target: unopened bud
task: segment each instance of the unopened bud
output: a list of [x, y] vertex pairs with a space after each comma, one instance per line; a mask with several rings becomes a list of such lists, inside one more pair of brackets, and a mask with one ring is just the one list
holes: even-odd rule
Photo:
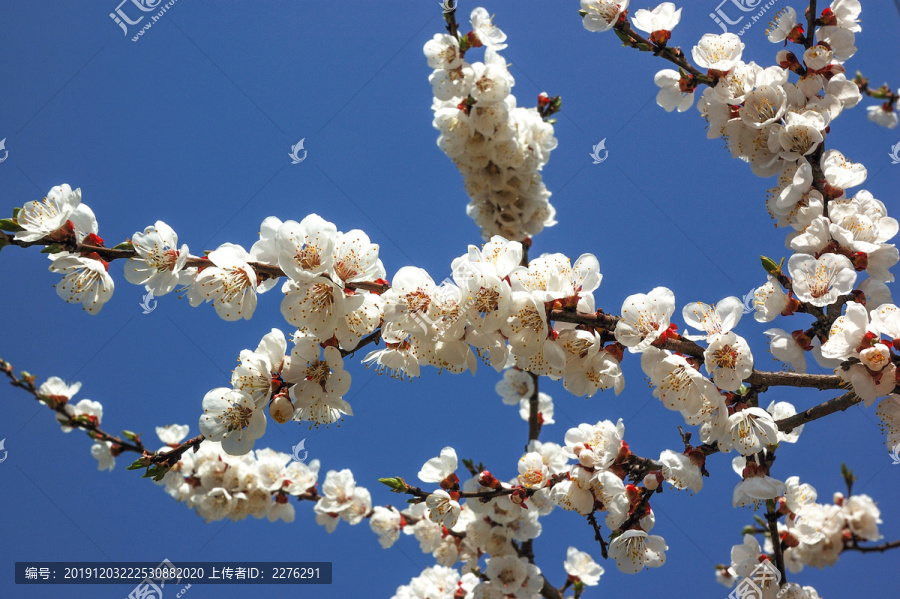
[[293, 416], [295, 410], [293, 405], [287, 396], [282, 394], [275, 397], [271, 402], [269, 406], [269, 413], [273, 420], [274, 420], [280, 424], [282, 424], [290, 420]]

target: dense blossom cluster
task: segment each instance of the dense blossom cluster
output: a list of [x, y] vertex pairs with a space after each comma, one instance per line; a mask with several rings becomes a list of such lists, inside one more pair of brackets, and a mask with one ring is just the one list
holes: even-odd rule
[[[868, 495], [835, 494], [832, 505], [817, 504], [817, 491], [794, 476], [782, 480], [769, 475], [778, 447], [798, 441], [804, 426], [778, 427], [797, 412], [786, 400], [762, 406], [749, 343], [736, 331], [746, 307], [738, 297], [684, 304], [679, 315], [688, 328], [679, 333], [674, 292], [664, 286], [626, 297], [617, 318], [596, 309], [593, 293], [601, 284], [600, 262], [590, 253], [572, 260], [557, 252], [528, 260], [529, 238], [555, 222], [540, 172], [557, 142], [542, 111], [518, 107], [505, 59], [506, 37], [483, 8], [474, 9], [469, 34], [438, 34], [425, 44], [439, 147], [459, 166], [471, 201], [468, 210], [487, 241], [451, 261], [452, 276], [439, 284], [421, 267], [401, 267], [389, 282], [376, 245], [360, 230], [345, 232], [313, 213], [299, 222], [267, 217], [251, 250], [227, 242], [201, 258], [193, 257], [172, 228], [160, 220], [115, 249], [131, 250], [124, 278], [159, 297], [177, 290], [195, 307], [208, 302], [224, 321], [252, 318], [259, 296], [282, 282], [281, 314], [293, 329], [290, 339], [275, 327], [254, 348], [241, 351], [229, 385], [212, 389], [202, 398], [201, 443], [183, 452], [187, 425], [156, 428], [171, 466], [159, 480], [169, 494], [209, 521], [252, 517], [293, 521], [292, 498], [313, 501], [316, 521], [332, 533], [342, 519], [353, 526], [367, 520], [381, 547], [388, 548], [407, 534], [438, 563], [395, 591], [395, 599], [539, 598], [547, 580], [521, 547], [542, 534], [541, 519], [558, 507], [588, 517], [599, 536], [598, 512], [609, 531], [608, 554], [626, 574], [664, 565], [668, 548], [663, 537], [650, 534], [656, 519], [648, 499], [664, 484], [694, 493], [702, 491], [707, 453], [736, 451], [732, 466], [740, 478], [732, 497], [733, 507], [773, 508], [779, 537], [761, 546], [752, 534], [732, 549], [730, 566], [720, 566], [716, 577], [729, 587], [777, 552], [789, 571], [832, 565], [850, 544], [879, 540], [880, 510]], [[900, 228], [880, 200], [862, 188], [868, 170], [823, 145], [837, 117], [863, 100], [860, 81], [847, 79], [844, 63], [856, 53], [860, 8], [858, 0], [836, 0], [818, 17], [814, 43], [791, 7], [779, 12], [768, 33], [769, 41], [783, 45], [771, 67], [742, 62], [744, 45], [736, 34], [705, 34], [689, 54], [699, 72], [677, 51], [680, 69], [657, 72], [658, 104], [668, 111], [689, 109], [701, 83], [708, 85], [696, 102], [713, 138], [719, 138], [760, 177], [779, 177], [766, 205], [777, 226], [791, 229], [785, 243], [793, 254], [780, 264], [764, 259], [768, 280], [753, 293], [754, 320], [766, 323], [802, 312], [817, 319], [808, 330], [768, 329], [769, 351], [791, 371], [806, 373], [808, 352], [868, 407], [877, 399], [889, 449], [900, 449], [900, 395], [896, 394], [900, 315], [887, 286], [900, 253], [891, 242]], [[371, 493], [347, 470], [330, 470], [318, 486], [319, 460], [304, 463], [284, 453], [254, 447], [269, 421], [329, 425], [354, 412], [345, 397], [352, 382], [342, 360], [373, 340], [382, 343], [362, 358], [365, 364], [399, 379], [419, 376], [422, 365], [453, 373], [474, 372], [481, 360], [504, 374], [495, 391], [535, 428], [554, 423], [554, 401], [536, 387], [540, 376], [560, 381], [576, 397], [625, 388], [620, 363], [626, 353], [637, 354], [654, 396], [697, 430], [703, 446], [661, 451], [657, 460], [634, 456], [625, 441], [623, 423], [606, 420], [569, 428], [560, 444], [532, 439], [517, 464], [517, 476], [503, 481], [469, 463], [470, 478], [459, 481], [457, 452], [450, 446], [422, 466], [417, 478], [438, 488], [424, 492], [400, 479], [381, 479], [395, 491], [415, 495], [406, 509], [373, 505]], [[64, 184], [14, 212], [15, 241], [50, 244], [51, 271], [63, 275], [56, 293], [95, 315], [115, 289], [96, 220], [76, 189]], [[671, 2], [629, 14], [627, 1], [581, 0], [583, 26], [593, 32], [615, 29], [627, 46], [632, 27], [649, 35], [634, 47], [663, 53], [682, 12]], [[55, 412], [64, 432], [85, 427], [94, 440], [91, 452], [101, 470], [112, 470], [124, 443], [98, 433], [104, 407], [93, 400], [68, 401], [81, 388], [52, 377], [34, 391]], [[588, 554], [570, 546], [564, 568], [576, 590], [597, 584], [604, 570]], [[869, 118], [891, 128], [898, 124], [893, 101], [869, 111]], [[815, 589], [792, 584], [766, 590], [797, 599], [819, 599]], [[468, 63], [466, 53], [484, 46], [484, 62]]]
[[[225, 519], [240, 520], [249, 516], [292, 522], [295, 517], [294, 505], [288, 499], [314, 491], [318, 477], [319, 460], [312, 460], [308, 463], [293, 460], [290, 455], [269, 449], [262, 449], [239, 456], [230, 455], [219, 442], [207, 441], [200, 445], [197, 452], [188, 451], [181, 454], [177, 463], [162, 479], [166, 492], [177, 501], [184, 502], [208, 522]], [[165, 445], [160, 451], [164, 453], [178, 446], [188, 433], [188, 425], [172, 425], [157, 428], [157, 435]]]
[[[440, 131], [438, 147], [452, 159], [463, 175], [466, 191], [470, 199], [467, 212], [480, 228], [485, 240], [497, 235], [513, 240], [521, 240], [540, 233], [544, 227], [554, 225], [555, 210], [549, 202], [550, 194], [543, 182], [540, 172], [557, 144], [552, 124], [544, 120], [537, 109], [520, 107], [511, 91], [515, 82], [499, 52], [507, 47], [505, 34], [494, 24], [485, 8], [475, 8], [471, 14], [472, 31], [465, 35], [436, 34], [423, 48], [429, 67], [435, 69], [429, 79], [433, 89], [434, 127]], [[483, 62], [468, 63], [464, 58], [469, 49], [483, 46], [485, 50]], [[550, 101], [542, 95], [541, 102]]]

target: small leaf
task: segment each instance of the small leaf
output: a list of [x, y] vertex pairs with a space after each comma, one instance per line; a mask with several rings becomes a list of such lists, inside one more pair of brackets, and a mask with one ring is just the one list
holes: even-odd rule
[[137, 441], [138, 439], [138, 434], [127, 430], [123, 430], [123, 436], [129, 440], [132, 441]]
[[136, 460], [129, 466], [125, 470], [135, 470], [139, 469], [144, 468], [149, 464], [149, 459], [145, 457], [141, 457]]
[[764, 269], [767, 273], [771, 274], [775, 274], [780, 272], [780, 266], [771, 259], [765, 256], [760, 256], [761, 262]]
[[21, 207], [14, 207], [13, 210], [12, 214], [12, 218], [16, 220], [17, 216], [21, 210]]
[[41, 250], [41, 253], [49, 254], [53, 254], [65, 251], [63, 246], [58, 243], [52, 243]]
[[130, 250], [134, 248], [133, 243], [129, 240], [126, 241], [121, 243], [117, 245], [110, 249], [123, 250]]
[[0, 230], [10, 231], [15, 232], [25, 230], [15, 220], [11, 219], [0, 219]]
[[394, 478], [381, 478], [377, 480], [390, 488], [392, 492], [399, 493], [404, 493], [408, 487], [408, 486], [402, 478], [398, 477]]

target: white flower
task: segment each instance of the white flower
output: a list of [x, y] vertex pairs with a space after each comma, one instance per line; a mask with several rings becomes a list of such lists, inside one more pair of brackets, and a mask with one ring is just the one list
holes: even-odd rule
[[564, 563], [564, 568], [566, 572], [570, 577], [578, 579], [585, 585], [590, 586], [594, 586], [598, 584], [600, 578], [604, 573], [604, 568], [597, 564], [589, 554], [578, 550], [577, 548], [570, 546], [567, 551], [567, 557]]
[[793, 254], [788, 262], [788, 270], [793, 281], [793, 290], [798, 300], [802, 302], [807, 302], [815, 306], [824, 307], [837, 301], [838, 297], [850, 293], [856, 281], [857, 275], [850, 260], [843, 255], [829, 253], [821, 255], [817, 260], [814, 256], [806, 254]]
[[703, 486], [703, 481], [701, 472], [699, 467], [692, 462], [690, 458], [682, 454], [677, 453], [671, 450], [664, 450], [660, 455], [659, 462], [663, 465], [662, 472], [664, 477], [668, 481], [676, 488], [681, 489], [689, 489], [695, 492], [699, 492]]
[[114, 289], [114, 282], [108, 273], [108, 264], [101, 260], [70, 254], [64, 254], [52, 261], [49, 271], [64, 274], [61, 282], [55, 285], [57, 294], [68, 303], [81, 303], [84, 310], [91, 314], [96, 314], [102, 309], [103, 305], [111, 299]]
[[788, 37], [797, 25], [796, 12], [792, 7], [786, 7], [778, 12], [772, 23], [772, 27], [767, 32], [768, 40], [773, 43], [786, 42]]
[[778, 442], [777, 427], [771, 413], [757, 407], [750, 407], [729, 416], [730, 434], [727, 438], [720, 440], [720, 447], [724, 452], [734, 448], [742, 455], [747, 456], [755, 454], [770, 445], [774, 445]]
[[654, 82], [660, 89], [657, 95], [656, 100], [658, 105], [664, 108], [667, 112], [671, 112], [677, 108], [678, 112], [683, 112], [689, 109], [693, 105], [694, 97], [694, 90], [686, 91], [680, 73], [670, 69], [663, 69], [656, 74], [654, 78]]
[[682, 316], [687, 324], [706, 333], [702, 335], [685, 335], [686, 338], [693, 340], [706, 339], [712, 335], [730, 332], [737, 325], [743, 313], [743, 303], [739, 298], [732, 296], [723, 299], [713, 306], [700, 302], [695, 302], [688, 304], [683, 308]]
[[845, 308], [845, 313], [834, 321], [828, 335], [828, 339], [821, 347], [822, 355], [826, 358], [844, 360], [851, 357], [858, 357], [858, 349], [867, 333], [869, 319], [867, 309], [857, 302], [849, 302]]
[[104, 470], [113, 471], [115, 464], [115, 459], [111, 452], [112, 442], [95, 440], [91, 448], [91, 454], [98, 462], [98, 470], [102, 471]]
[[428, 508], [428, 516], [430, 520], [447, 528], [451, 528], [455, 525], [460, 514], [461, 509], [458, 502], [451, 499], [449, 494], [443, 490], [437, 490], [426, 498], [425, 504]]
[[751, 375], [753, 368], [753, 357], [749, 347], [744, 339], [732, 332], [712, 335], [709, 339], [709, 345], [704, 352], [705, 366], [707, 372], [711, 374], [716, 385], [726, 391], [735, 391], [739, 389], [743, 380]]
[[655, 387], [652, 395], [659, 397], [666, 409], [692, 414], [696, 414], [701, 410], [705, 396], [714, 396], [719, 395], [714, 385], [688, 362], [684, 357], [654, 348], [648, 348], [642, 356], [641, 365]]
[[81, 382], [75, 382], [70, 385], [60, 378], [55, 376], [51, 376], [43, 383], [38, 387], [38, 392], [41, 396], [52, 397], [63, 397], [69, 400], [81, 389]]
[[900, 119], [896, 110], [894, 110], [894, 106], [888, 103], [880, 104], [867, 107], [867, 113], [868, 119], [876, 123], [889, 129], [896, 128]]
[[[675, 5], [671, 2], [663, 2], [651, 11], [643, 9], [637, 10], [632, 16], [632, 22], [635, 28], [645, 32], [651, 34], [661, 31], [670, 32], [680, 22], [681, 12], [680, 8], [676, 9]], [[651, 41], [657, 41], [652, 38]]]
[[[551, 396], [543, 392], [538, 392], [538, 413], [544, 425], [549, 424], [554, 424], [554, 404]], [[530, 399], [521, 399], [519, 402], [519, 409], [520, 417], [527, 422], [530, 420]]]
[[137, 254], [129, 260], [124, 269], [125, 278], [132, 284], [143, 285], [157, 296], [165, 295], [177, 286], [180, 273], [184, 268], [189, 252], [188, 246], [183, 244], [179, 250], [177, 234], [164, 221], [156, 221], [155, 226], [146, 227], [143, 233], [135, 232], [132, 237], [132, 243]]
[[81, 417], [86, 418], [99, 427], [102, 421], [103, 411], [102, 403], [88, 399], [82, 399], [76, 404], [66, 403], [64, 407], [65, 415], [57, 412], [56, 419], [61, 425], [61, 431], [68, 433], [74, 428], [65, 424], [69, 419], [73, 419]]
[[616, 425], [608, 420], [598, 422], [594, 425], [582, 424], [575, 428], [570, 428], [565, 435], [565, 454], [575, 458], [584, 466], [603, 469], [607, 468], [613, 463], [619, 452], [624, 434], [624, 425], [620, 419]]
[[635, 294], [627, 297], [623, 303], [621, 312], [622, 318], [617, 324], [615, 331], [616, 340], [634, 353], [642, 352], [652, 345], [669, 327], [669, 320], [675, 308], [675, 301], [674, 294], [668, 289], [664, 287], [657, 287], [648, 294]]
[[811, 485], [807, 483], [800, 484], [798, 476], [792, 476], [785, 480], [785, 499], [788, 510], [796, 514], [816, 503], [817, 495], [816, 489]]
[[794, 162], [812, 153], [824, 139], [822, 132], [826, 126], [825, 120], [820, 113], [812, 111], [806, 111], [802, 113], [788, 112], [784, 119], [784, 126], [777, 126], [771, 130], [768, 142], [770, 152], [778, 153], [783, 160]]
[[460, 56], [458, 39], [448, 34], [435, 34], [432, 40], [427, 41], [423, 49], [429, 68], [444, 70], [451, 70], [459, 67], [462, 63], [462, 59]]
[[497, 383], [495, 387], [496, 392], [500, 395], [504, 404], [509, 405], [517, 405], [522, 400], [528, 400], [534, 392], [534, 382], [532, 377], [529, 373], [516, 369], [511, 368], [504, 371], [503, 380]]
[[[766, 409], [772, 416], [776, 422], [795, 415], [797, 411], [792, 404], [788, 402], [782, 401], [777, 402], [773, 400]], [[806, 425], [801, 425], [792, 429], [791, 433], [784, 433], [780, 430], [777, 431], [778, 442], [783, 442], [794, 443], [798, 441], [800, 435]]]
[[836, 150], [826, 150], [823, 155], [821, 161], [821, 166], [828, 184], [835, 188], [844, 189], [860, 185], [865, 182], [867, 175], [867, 170], [862, 164], [849, 162], [842, 153]]
[[747, 94], [743, 105], [740, 110], [740, 116], [744, 124], [755, 129], [763, 129], [780, 120], [786, 111], [787, 105], [787, 97], [783, 88], [778, 85], [763, 85]]
[[875, 541], [882, 538], [877, 525], [882, 523], [879, 510], [872, 498], [867, 495], [856, 494], [846, 499], [841, 507], [843, 514], [850, 529], [854, 534], [864, 540]]
[[32, 201], [25, 203], [16, 216], [16, 222], [25, 230], [16, 232], [14, 239], [27, 242], [37, 241], [63, 227], [72, 214], [81, 202], [81, 192], [80, 188], [73, 191], [67, 183], [53, 188], [42, 201]]
[[252, 318], [257, 303], [256, 290], [258, 281], [256, 273], [248, 263], [250, 256], [242, 247], [227, 242], [208, 254], [208, 258], [213, 266], [207, 267], [197, 274], [188, 294], [191, 305], [195, 307], [205, 301], [211, 301], [218, 315], [226, 321], [233, 321]]
[[363, 231], [355, 229], [345, 233], [338, 233], [334, 243], [334, 254], [332, 264], [333, 280], [343, 286], [349, 283], [360, 282], [364, 281], [369, 282], [385, 278], [386, 274], [383, 264], [379, 257], [379, 245], [371, 243], [369, 238]]
[[401, 524], [401, 514], [392, 506], [387, 508], [380, 506], [375, 506], [369, 521], [370, 529], [378, 536], [378, 540], [384, 550], [390, 547], [399, 539]]
[[507, 337], [512, 350], [517, 356], [526, 357], [531, 356], [542, 349], [549, 332], [546, 311], [543, 304], [539, 303], [530, 292], [516, 291], [512, 295], [512, 302], [509, 309], [510, 315], [502, 330], [503, 334]]
[[873, 373], [863, 364], [857, 363], [852, 365], [846, 370], [838, 368], [835, 372], [844, 383], [850, 383], [855, 394], [863, 401], [865, 406], [869, 407], [877, 397], [885, 396], [892, 392], [896, 384], [896, 367], [891, 363], [878, 372]]
[[805, 50], [803, 58], [804, 62], [809, 70], [814, 71], [822, 71], [833, 59], [833, 55], [832, 51], [824, 46], [817, 45]]
[[329, 470], [321, 487], [322, 496], [315, 506], [324, 513], [336, 515], [352, 507], [352, 501], [356, 488], [356, 484], [352, 472], [348, 468], [340, 471]]
[[181, 425], [173, 424], [171, 425], [156, 427], [155, 431], [161, 442], [169, 446], [174, 446], [180, 444], [187, 435], [189, 430], [189, 425]]
[[616, 560], [617, 567], [624, 573], [634, 574], [647, 567], [661, 567], [665, 562], [665, 552], [668, 548], [663, 538], [656, 535], [649, 535], [642, 530], [628, 530], [618, 536], [610, 542], [608, 552], [609, 556]]
[[773, 320], [785, 310], [788, 306], [790, 298], [784, 292], [780, 284], [773, 277], [769, 276], [768, 282], [755, 290], [753, 304], [756, 309], [754, 317], [758, 322], [769, 322]]
[[628, 8], [629, 0], [623, 0], [616, 2], [609, 0], [581, 0], [581, 10], [585, 13], [583, 17], [583, 25], [588, 31], [595, 32], [603, 32], [613, 27], [620, 17], [623, 12]]
[[900, 444], [900, 395], [892, 394], [880, 402], [876, 412], [882, 423], [882, 429], [886, 434], [885, 442], [888, 449], [892, 451]]
[[299, 421], [307, 421], [318, 426], [322, 424], [328, 425], [341, 419], [342, 414], [353, 415], [351, 406], [342, 398], [350, 388], [351, 375], [343, 369], [343, 359], [339, 350], [332, 346], [325, 347], [320, 356], [320, 347], [317, 339], [307, 336], [298, 336], [294, 338], [295, 345], [291, 353], [290, 362], [283, 372], [284, 380], [294, 383], [289, 392], [295, 408], [293, 419]]
[[733, 494], [733, 507], [744, 507], [753, 506], [754, 508], [762, 501], [775, 498], [784, 494], [784, 483], [766, 475], [757, 475], [746, 478], [736, 485]]
[[273, 329], [263, 337], [255, 351], [245, 350], [241, 351], [239, 358], [240, 364], [232, 372], [232, 386], [236, 389], [247, 392], [253, 399], [258, 407], [262, 407], [270, 400], [273, 390], [273, 374], [278, 376], [285, 358], [286, 342], [283, 332], [279, 329]]
[[697, 45], [692, 48], [692, 55], [695, 63], [702, 68], [723, 72], [729, 71], [737, 65], [740, 60], [742, 52], [745, 46], [737, 35], [729, 33], [719, 35], [706, 34], [702, 37]]
[[774, 358], [789, 366], [790, 370], [800, 373], [806, 373], [806, 360], [804, 351], [790, 333], [779, 328], [772, 328], [765, 331], [764, 334], [770, 337], [770, 351]]
[[323, 274], [332, 268], [334, 244], [337, 233], [335, 225], [314, 214], [310, 214], [299, 223], [295, 221], [285, 221], [276, 232], [275, 243], [278, 253], [278, 264], [287, 276], [296, 281], [300, 280], [310, 274]]
[[476, 7], [470, 14], [470, 22], [473, 30], [482, 44], [489, 48], [496, 50], [503, 50], [508, 46], [504, 43], [507, 38], [506, 34], [492, 23], [492, 18], [484, 7]]
[[[276, 242], [276, 238], [277, 232], [283, 223], [278, 217], [271, 216], [264, 219], [261, 224], [259, 233], [260, 239], [251, 246], [250, 253], [250, 257], [251, 261], [258, 262], [269, 265], [278, 265], [278, 250]], [[280, 279], [272, 277], [259, 284], [257, 288], [257, 293], [263, 293], [275, 287], [278, 283]]]
[[455, 472], [458, 465], [458, 459], [455, 450], [451, 447], [445, 447], [439, 456], [431, 459], [426, 462], [420, 470], [418, 474], [419, 479], [424, 482], [439, 483]]
[[577, 465], [572, 468], [568, 478], [554, 485], [551, 490], [551, 499], [558, 505], [566, 510], [574, 510], [583, 515], [588, 515], [593, 511], [594, 499], [591, 488], [592, 473]]
[[266, 419], [263, 411], [258, 408], [248, 394], [242, 391], [223, 388], [212, 389], [205, 396], [202, 404], [204, 413], [199, 420], [200, 432], [213, 441], [220, 441], [225, 452], [232, 455], [245, 455], [252, 449], [256, 439], [260, 438], [266, 431]]
[[546, 486], [550, 473], [548, 468], [540, 454], [536, 452], [528, 452], [519, 460], [518, 467], [519, 474], [518, 477], [519, 484], [528, 489], [539, 489]]
[[470, 93], [473, 99], [483, 104], [491, 104], [503, 101], [510, 93], [511, 89], [515, 82], [508, 70], [504, 59], [493, 49], [488, 47], [485, 53], [484, 63], [474, 63], [472, 67], [473, 71], [473, 81]]

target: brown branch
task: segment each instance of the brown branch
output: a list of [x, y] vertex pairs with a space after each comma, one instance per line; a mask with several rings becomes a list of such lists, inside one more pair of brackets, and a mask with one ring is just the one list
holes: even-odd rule
[[817, 0], [810, 0], [809, 7], [807, 13], [807, 33], [803, 45], [808, 49], [812, 47], [814, 43], [815, 27], [817, 16], [816, 17], [817, 9]]
[[6, 361], [0, 360], [0, 369], [10, 380], [10, 384], [29, 392], [35, 399], [66, 419], [60, 423], [74, 428], [85, 430], [92, 439], [111, 442], [117, 452], [128, 451], [140, 453], [147, 452], [137, 434], [132, 441], [125, 440], [100, 429], [95, 420], [90, 418], [72, 417], [67, 412], [65, 408], [70, 398], [45, 397], [41, 395], [34, 383], [36, 377], [28, 375], [20, 379], [14, 374], [12, 365]]
[[839, 411], [843, 411], [852, 406], [863, 401], [853, 393], [849, 392], [841, 396], [832, 399], [790, 417], [780, 420], [776, 422], [780, 431], [788, 433], [799, 426]]
[[857, 542], [844, 546], [843, 551], [857, 551], [863, 553], [880, 552], [884, 552], [890, 549], [900, 548], [900, 540], [895, 540], [897, 541], [888, 542], [875, 546], [859, 546]]
[[773, 549], [775, 560], [775, 564], [781, 575], [780, 583], [783, 585], [787, 582], [783, 551], [780, 537], [778, 533], [777, 526], [779, 515], [775, 509], [775, 504], [774, 500], [767, 500], [766, 504], [767, 508], [766, 519], [768, 523], [768, 531]]
[[684, 71], [692, 75], [698, 83], [704, 84], [714, 87], [719, 82], [717, 78], [704, 74], [687, 62], [681, 49], [677, 47], [673, 48], [653, 43], [633, 30], [627, 18], [622, 18], [615, 24], [614, 29], [619, 37], [626, 45], [646, 51], [652, 50], [655, 54], [676, 65]]

